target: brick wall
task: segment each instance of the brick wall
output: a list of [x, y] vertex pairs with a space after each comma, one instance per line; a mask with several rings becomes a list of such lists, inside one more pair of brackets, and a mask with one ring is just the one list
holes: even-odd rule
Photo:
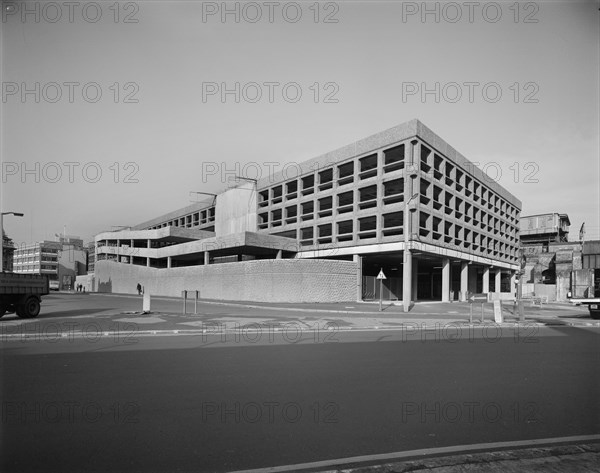
[[138, 281], [152, 295], [175, 296], [180, 297], [182, 290], [200, 290], [201, 298], [241, 301], [274, 302], [339, 302], [356, 300], [357, 266], [355, 262], [318, 259], [281, 259], [279, 260], [264, 260], [162, 269], [152, 268], [103, 260], [96, 263], [95, 271], [96, 285], [99, 292], [126, 293], [135, 294]]

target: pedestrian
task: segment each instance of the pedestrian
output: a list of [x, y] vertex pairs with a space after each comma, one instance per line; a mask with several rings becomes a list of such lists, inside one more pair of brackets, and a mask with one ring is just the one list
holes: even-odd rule
[[138, 295], [141, 295], [142, 293], [142, 287], [140, 283], [138, 283], [137, 286]]

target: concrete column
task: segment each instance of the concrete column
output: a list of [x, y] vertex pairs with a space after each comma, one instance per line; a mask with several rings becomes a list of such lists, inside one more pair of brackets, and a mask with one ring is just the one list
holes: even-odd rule
[[442, 262], [442, 302], [450, 302], [450, 262], [449, 258], [444, 258]]
[[204, 265], [208, 265], [209, 263], [209, 251], [204, 251]]
[[132, 238], [130, 241], [130, 247], [133, 248], [134, 246], [134, 241]]
[[404, 312], [408, 312], [410, 307], [412, 291], [412, 255], [410, 249], [405, 249], [403, 257], [403, 308]]
[[463, 302], [467, 300], [468, 282], [468, 270], [469, 266], [467, 261], [463, 261], [461, 262], [460, 285], [460, 300]]
[[357, 265], [357, 282], [356, 284], [357, 290], [356, 292], [357, 302], [361, 302], [362, 300], [362, 256], [358, 255], [353, 255], [353, 261], [358, 264]]
[[147, 239], [147, 248], [151, 248], [151, 240], [149, 239]]
[[499, 268], [497, 268], [495, 274], [495, 292], [501, 292], [501, 269]]
[[511, 271], [510, 284], [510, 293], [516, 296], [516, 273], [515, 271]]
[[417, 301], [417, 293], [418, 273], [418, 263], [419, 263], [418, 259], [414, 258], [413, 257], [412, 266], [412, 299], [413, 301]]
[[149, 267], [150, 267], [150, 259], [148, 256], [146, 259], [146, 266]]
[[482, 290], [483, 293], [489, 293], [489, 275], [490, 269], [487, 265], [484, 269], [483, 273]]
[[167, 259], [167, 268], [171, 268], [172, 262], [171, 256], [168, 256]]
[[282, 251], [280, 248], [277, 252], [276, 259], [282, 259]]

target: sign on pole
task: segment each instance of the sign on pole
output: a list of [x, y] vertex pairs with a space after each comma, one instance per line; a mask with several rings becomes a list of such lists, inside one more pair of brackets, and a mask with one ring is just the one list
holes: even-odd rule
[[379, 308], [380, 313], [382, 310], [382, 280], [386, 279], [386, 277], [384, 273], [383, 274], [383, 269], [381, 268], [379, 273], [376, 279], [379, 280], [379, 291], [380, 293]]

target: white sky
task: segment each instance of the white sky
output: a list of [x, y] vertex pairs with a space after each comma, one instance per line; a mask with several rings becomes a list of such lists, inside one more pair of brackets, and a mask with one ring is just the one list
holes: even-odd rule
[[[488, 166], [490, 177], [501, 171], [498, 181], [523, 202], [522, 215], [551, 212], [568, 213], [571, 221], [571, 237], [576, 239], [582, 222], [586, 221], [587, 239], [600, 237], [599, 208], [599, 2], [536, 2], [478, 2], [469, 18], [469, 2], [427, 2], [428, 8], [439, 10], [439, 23], [433, 13], [422, 19], [423, 2], [300, 2], [301, 19], [293, 23], [297, 10], [292, 2], [278, 2], [271, 23], [268, 2], [239, 3], [239, 23], [232, 14], [220, 19], [221, 2], [122, 2], [116, 23], [114, 1], [98, 3], [103, 17], [92, 23], [97, 11], [92, 2], [78, 2], [71, 14], [65, 2], [7, 2], [16, 9], [5, 13], [1, 26], [3, 94], [1, 132], [2, 171], [1, 210], [25, 212], [25, 218], [5, 217], [4, 228], [17, 245], [52, 238], [66, 226], [67, 232], [90, 241], [97, 232], [121, 225], [133, 225], [190, 204], [190, 191], [218, 192], [227, 187], [226, 170], [256, 177], [257, 164], [265, 177], [271, 165], [278, 171], [286, 164], [303, 161], [417, 117], [470, 160]], [[236, 104], [234, 94], [202, 96], [203, 84], [212, 83], [243, 86], [251, 82], [261, 83], [262, 98], [252, 104], [257, 89], [249, 86]], [[294, 88], [284, 98], [282, 85], [295, 81], [303, 95], [293, 104]], [[103, 95], [95, 104], [93, 87], [84, 99], [82, 85], [96, 82]], [[422, 85], [433, 90], [437, 81], [441, 90], [438, 101], [433, 93], [421, 98]], [[265, 82], [278, 82], [271, 104]], [[22, 88], [34, 89], [39, 82], [39, 103], [34, 93], [21, 97]], [[403, 97], [411, 83], [416, 83], [417, 93]], [[481, 90], [486, 83], [497, 83], [484, 97]], [[450, 83], [458, 83], [463, 96], [453, 103], [457, 90]], [[131, 92], [138, 103], [124, 103], [124, 97]], [[337, 102], [325, 104], [325, 97], [332, 91]], [[21, 15], [25, 5], [40, 15]], [[73, 101], [69, 101], [69, 82], [75, 82]], [[473, 101], [465, 83], [475, 82]], [[263, 17], [252, 23], [259, 6]], [[503, 94], [494, 104], [495, 87]], [[220, 11], [202, 19], [213, 7]], [[123, 22], [127, 14], [138, 23]], [[314, 82], [320, 92], [315, 104]], [[459, 6], [462, 17], [453, 23]], [[114, 83], [119, 91], [116, 104]]]

